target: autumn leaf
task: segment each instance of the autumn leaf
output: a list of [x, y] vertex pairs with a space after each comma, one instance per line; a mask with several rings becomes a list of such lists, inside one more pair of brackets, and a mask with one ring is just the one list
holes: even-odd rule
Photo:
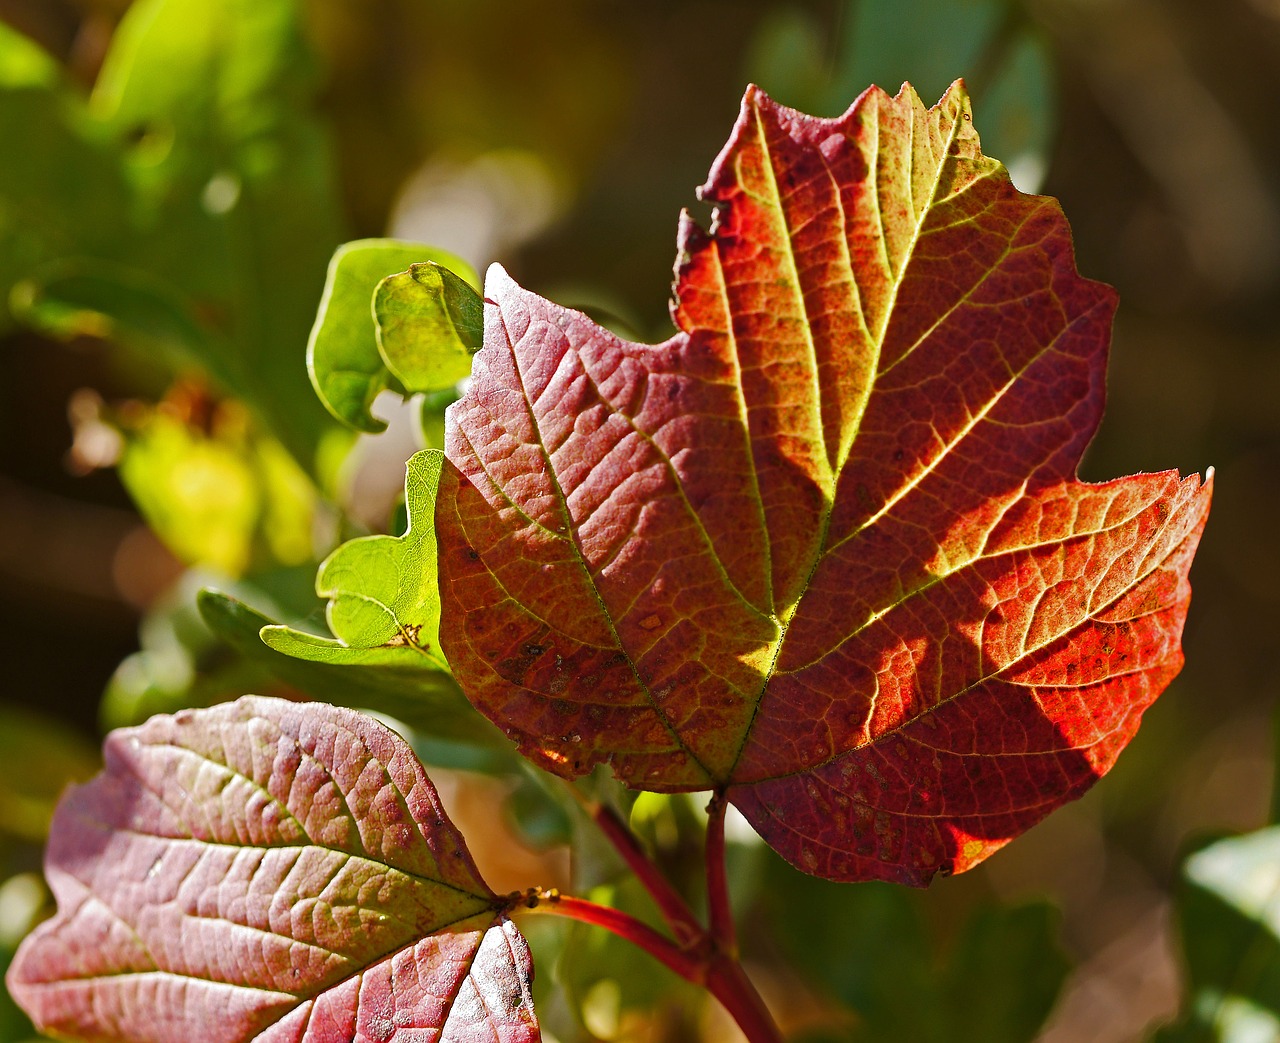
[[683, 215], [672, 312], [680, 332], [656, 347], [623, 341], [579, 315], [520, 289], [496, 266], [486, 280], [485, 340], [465, 396], [448, 412], [447, 459], [436, 506], [441, 576], [441, 644], [463, 690], [536, 763], [570, 778], [604, 763], [633, 788], [724, 791], [772, 846], [802, 870], [834, 879], [884, 878], [917, 884], [973, 865], [1104, 775], [1181, 663], [1180, 636], [1189, 598], [1187, 571], [1209, 506], [1209, 485], [1168, 472], [1089, 485], [1074, 475], [1100, 417], [1114, 291], [1077, 275], [1068, 226], [1055, 200], [1017, 193], [1000, 163], [983, 156], [960, 82], [929, 110], [908, 86], [894, 99], [872, 87], [838, 120], [815, 119], [778, 106], [754, 87], [701, 195], [716, 208], [709, 234]]
[[112, 732], [105, 744], [106, 770], [90, 783], [69, 791], [56, 812], [44, 866], [59, 912], [23, 942], [5, 980], [10, 992], [42, 1031], [75, 1037], [168, 1043], [184, 1039], [229, 1043], [337, 1043], [391, 1039], [417, 1028], [442, 1041], [530, 1043], [540, 1038], [530, 996], [531, 958], [524, 940], [478, 872], [425, 773], [405, 742], [371, 719], [341, 708], [247, 697], [215, 708], [153, 718], [143, 726]]

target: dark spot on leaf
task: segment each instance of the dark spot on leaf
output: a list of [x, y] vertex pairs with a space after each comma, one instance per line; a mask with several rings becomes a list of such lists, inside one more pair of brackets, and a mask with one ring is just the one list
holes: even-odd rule
[[418, 645], [418, 639], [421, 628], [421, 624], [411, 624], [404, 626], [383, 647], [410, 647]]
[[531, 643], [524, 645], [523, 650], [524, 654], [531, 657], [537, 657], [542, 655], [546, 650], [544, 646]]

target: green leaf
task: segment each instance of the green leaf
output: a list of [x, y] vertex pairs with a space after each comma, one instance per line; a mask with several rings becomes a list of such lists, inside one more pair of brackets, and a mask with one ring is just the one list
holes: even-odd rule
[[364, 536], [342, 545], [321, 564], [316, 577], [316, 593], [329, 601], [326, 614], [332, 637], [282, 625], [228, 596], [207, 590], [200, 597], [200, 608], [209, 626], [244, 655], [268, 668], [274, 675], [314, 697], [384, 712], [434, 737], [456, 739], [478, 745], [508, 747], [503, 737], [470, 706], [458, 689], [438, 648], [439, 600], [436, 575], [436, 545], [432, 516], [443, 456], [428, 449], [417, 454], [407, 463], [406, 488], [409, 527], [403, 536]]
[[51, 88], [61, 81], [61, 72], [56, 61], [45, 51], [31, 40], [0, 22], [0, 89], [37, 86]]
[[319, 498], [315, 487], [277, 440], [254, 430], [245, 411], [227, 403], [222, 410], [222, 429], [208, 435], [160, 409], [147, 413], [125, 432], [125, 450], [119, 465], [121, 479], [150, 525], [180, 559], [232, 576], [278, 564], [295, 565], [313, 561], [312, 525]]
[[976, 94], [984, 124], [984, 147], [988, 154], [999, 157], [1005, 164], [1015, 185], [1024, 192], [1038, 192], [1046, 173], [1057, 124], [1057, 103], [1051, 49], [1043, 36], [1031, 28], [1017, 33], [1004, 49], [996, 73]]
[[8, 328], [13, 321], [8, 302], [12, 287], [35, 269], [59, 257], [89, 253], [106, 257], [116, 256], [130, 238], [128, 230], [129, 190], [118, 162], [115, 144], [85, 117], [78, 100], [62, 83], [60, 71], [48, 65], [38, 48], [0, 24], [0, 141], [21, 142], [21, 148], [10, 148], [0, 166], [0, 329]]
[[[260, 663], [232, 652], [204, 621], [197, 605], [198, 592], [211, 578], [210, 574], [191, 568], [149, 607], [139, 626], [139, 649], [125, 658], [115, 670], [104, 691], [99, 708], [99, 721], [102, 731], [139, 724], [157, 713], [170, 713], [193, 707], [206, 707], [233, 699], [248, 691], [269, 692], [274, 678]], [[299, 574], [300, 567], [257, 577], [254, 587], [245, 588], [259, 593], [261, 581], [280, 585], [282, 577]]]
[[[388, 389], [404, 392], [405, 388], [388, 368], [382, 353], [371, 301], [382, 280], [419, 262], [436, 261], [461, 274], [462, 279], [475, 284], [477, 275], [462, 260], [430, 247], [388, 239], [368, 239], [347, 243], [337, 249], [330, 263], [324, 293], [307, 348], [307, 365], [316, 394], [334, 417], [359, 430], [377, 433], [387, 426], [368, 411], [379, 393]], [[398, 344], [394, 356], [408, 358], [408, 352], [398, 346], [404, 340], [398, 328], [391, 338]]]
[[1280, 826], [1271, 826], [1245, 835], [1217, 841], [1192, 854], [1184, 863], [1178, 911], [1186, 967], [1187, 997], [1181, 1023], [1160, 1032], [1156, 1038], [1162, 1043], [1237, 1043], [1275, 1039], [1280, 1032]]
[[430, 262], [410, 265], [407, 271], [386, 277], [378, 284], [373, 301], [378, 347], [388, 369], [408, 392], [429, 392], [451, 387], [471, 373], [471, 357], [483, 344], [483, 300], [478, 292], [446, 267]]
[[[216, 360], [208, 335], [179, 294], [147, 273], [92, 259], [67, 259], [44, 266], [16, 288], [11, 302], [17, 319], [48, 336], [63, 339], [89, 334], [132, 344], [145, 353], [162, 355], [174, 369], [193, 360]], [[212, 373], [221, 380], [224, 374]]]
[[195, 305], [215, 333], [217, 357], [207, 361], [232, 392], [253, 402], [303, 464], [308, 464], [327, 419], [309, 391], [297, 357], [309, 326], [326, 259], [341, 235], [332, 160], [323, 127], [314, 115], [315, 63], [303, 33], [296, 0], [214, 0], [194, 6], [181, 0], [146, 0], [131, 7], [116, 36], [93, 94], [93, 110], [124, 140], [142, 138], [123, 158], [135, 193], [140, 236], [132, 263], [174, 283]]
[[447, 673], [425, 666], [423, 657], [386, 662], [373, 660], [357, 665], [340, 665], [289, 656], [263, 643], [260, 634], [263, 629], [277, 625], [273, 619], [228, 594], [207, 588], [196, 599], [203, 618], [213, 632], [247, 660], [266, 669], [274, 678], [298, 691], [333, 704], [382, 712], [433, 738], [506, 751], [510, 748], [503, 736], [471, 708]]
[[414, 455], [408, 462], [405, 487], [409, 527], [401, 537], [378, 535], [354, 539], [340, 546], [320, 566], [315, 584], [318, 596], [329, 599], [327, 621], [334, 637], [326, 638], [280, 625], [265, 628], [262, 640], [278, 651], [304, 659], [333, 664], [396, 663], [421, 658], [430, 669], [449, 670], [438, 644], [440, 605], [436, 574], [436, 542], [432, 516], [444, 455], [427, 449]]
[[[308, 468], [329, 420], [311, 392], [296, 356], [311, 324], [327, 258], [342, 237], [330, 154], [323, 127], [313, 114], [314, 66], [295, 0], [214, 0], [194, 6], [179, 0], [142, 0], [130, 6], [115, 35], [89, 105], [26, 44], [0, 38], [0, 139], [24, 142], [0, 167], [0, 296], [20, 281], [68, 275], [44, 265], [76, 259], [81, 282], [26, 289], [25, 297], [46, 302], [38, 321], [72, 323], [151, 352], [159, 333], [166, 349], [179, 347], [181, 359], [165, 358], [170, 367], [200, 365], [228, 392], [249, 402], [296, 458]], [[96, 309], [109, 320], [94, 322]]]

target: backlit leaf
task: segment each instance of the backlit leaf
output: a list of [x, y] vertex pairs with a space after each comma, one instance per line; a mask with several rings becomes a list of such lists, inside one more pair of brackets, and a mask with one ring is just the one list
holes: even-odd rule
[[471, 373], [471, 356], [483, 345], [483, 314], [481, 297], [471, 286], [447, 268], [433, 262], [410, 265], [407, 271], [385, 277], [374, 290], [373, 305], [379, 350], [389, 370], [408, 391], [421, 392], [450, 388]]
[[58, 901], [58, 913], [23, 942], [6, 977], [10, 992], [43, 1031], [79, 1037], [169, 1043], [180, 1038], [225, 1043], [340, 1043], [421, 1036], [445, 1041], [522, 1043], [540, 1038], [530, 999], [531, 959], [523, 939], [483, 880], [421, 766], [403, 741], [370, 719], [340, 708], [247, 697], [234, 703], [153, 720], [108, 736], [104, 774], [67, 794], [55, 815], [45, 873]]
[[426, 667], [441, 671], [448, 669], [438, 647], [440, 608], [436, 571], [436, 540], [431, 515], [443, 462], [442, 453], [424, 449], [408, 461], [406, 477], [406, 505], [411, 525], [401, 537], [379, 535], [356, 538], [340, 546], [319, 566], [316, 583], [317, 594], [328, 599], [327, 619], [334, 638], [327, 638], [280, 626], [265, 627], [262, 637], [267, 644], [278, 651], [301, 658], [336, 664], [392, 664], [422, 658]]
[[573, 777], [605, 762], [629, 786], [659, 790], [723, 789], [771, 845], [802, 870], [835, 879], [881, 878], [913, 883], [970, 867], [1104, 775], [1181, 663], [1180, 634], [1188, 603], [1187, 570], [1209, 506], [1208, 485], [1168, 472], [1087, 485], [1073, 475], [1100, 418], [1113, 291], [1077, 275], [1068, 226], [1055, 200], [1018, 194], [1001, 164], [982, 156], [962, 84], [928, 110], [908, 86], [895, 98], [871, 88], [838, 120], [806, 118], [753, 90], [701, 196], [717, 208], [710, 234], [682, 218], [673, 313], [680, 332], [660, 346], [626, 343], [579, 315], [522, 290], [496, 267], [486, 281], [486, 337], [465, 396], [451, 408], [436, 517], [441, 549], [442, 645], [464, 692], [540, 766]]
[[386, 239], [368, 239], [345, 244], [337, 249], [330, 263], [325, 290], [307, 348], [307, 363], [314, 389], [326, 408], [338, 419], [360, 430], [377, 433], [387, 426], [368, 411], [382, 390], [426, 390], [405, 387], [388, 367], [380, 350], [372, 303], [375, 291], [384, 278], [405, 271], [417, 262], [436, 261], [472, 281], [476, 280], [468, 265], [452, 255], [422, 245]]

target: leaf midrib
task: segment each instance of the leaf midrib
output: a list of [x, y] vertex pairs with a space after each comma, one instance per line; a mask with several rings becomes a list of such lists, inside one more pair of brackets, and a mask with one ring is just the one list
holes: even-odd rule
[[[955, 160], [950, 151], [962, 128], [964, 108], [962, 104], [957, 110], [938, 164], [929, 201], [919, 212], [911, 238], [897, 273], [893, 275], [893, 286], [884, 313], [884, 320], [878, 335], [871, 339], [875, 354], [874, 365], [867, 368], [874, 375], [853, 419], [848, 449], [831, 475], [830, 494], [825, 497], [819, 540], [815, 544], [814, 557], [807, 575], [794, 602], [779, 615], [781, 630], [767, 672], [762, 680], [752, 713], [741, 739], [726, 779], [732, 778], [748, 744], [769, 686], [772, 681], [786, 638], [788, 627], [808, 592], [817, 571], [828, 552], [826, 545], [835, 504], [835, 494], [843, 468], [856, 444], [862, 420], [879, 379], [879, 364], [884, 342], [899, 292], [909, 269], [924, 226], [937, 201], [945, 169]], [[775, 205], [781, 216], [783, 226], [787, 231], [787, 245], [797, 292], [803, 305], [804, 301], [784, 206], [773, 169], [773, 160], [764, 133], [757, 107], [755, 113], [758, 131], [776, 198]], [[892, 272], [879, 197], [879, 182], [873, 171], [870, 181], [876, 193], [876, 214], [881, 230], [877, 240], [883, 246], [887, 271]], [[806, 326], [813, 358], [814, 401], [821, 435], [821, 389], [818, 383], [819, 371], [811, 330]], [[909, 123], [911, 128], [910, 152], [912, 170], [915, 162], [914, 134], [915, 114], [912, 110]], [[878, 170], [880, 132], [877, 113], [875, 158]], [[858, 287], [857, 276], [850, 256], [849, 279]], [[824, 155], [818, 150], [824, 169], [835, 180]], [[865, 312], [861, 318], [866, 328]], [[824, 436], [824, 462], [826, 457]]]
[[520, 385], [520, 400], [524, 403], [530, 426], [543, 459], [545, 472], [552, 486], [568, 532], [573, 536], [566, 541], [596, 600], [599, 613], [605, 622], [616, 648], [622, 652], [635, 681], [659, 721], [672, 737], [677, 747], [685, 753], [707, 779], [714, 779], [713, 775], [687, 744], [658, 702], [650, 688], [641, 675], [632, 656], [626, 649], [610, 612], [578, 541], [578, 534], [569, 511], [567, 495], [561, 485], [537, 419], [511, 335], [502, 312], [498, 307], [497, 312], [504, 339], [511, 357], [513, 370]]

